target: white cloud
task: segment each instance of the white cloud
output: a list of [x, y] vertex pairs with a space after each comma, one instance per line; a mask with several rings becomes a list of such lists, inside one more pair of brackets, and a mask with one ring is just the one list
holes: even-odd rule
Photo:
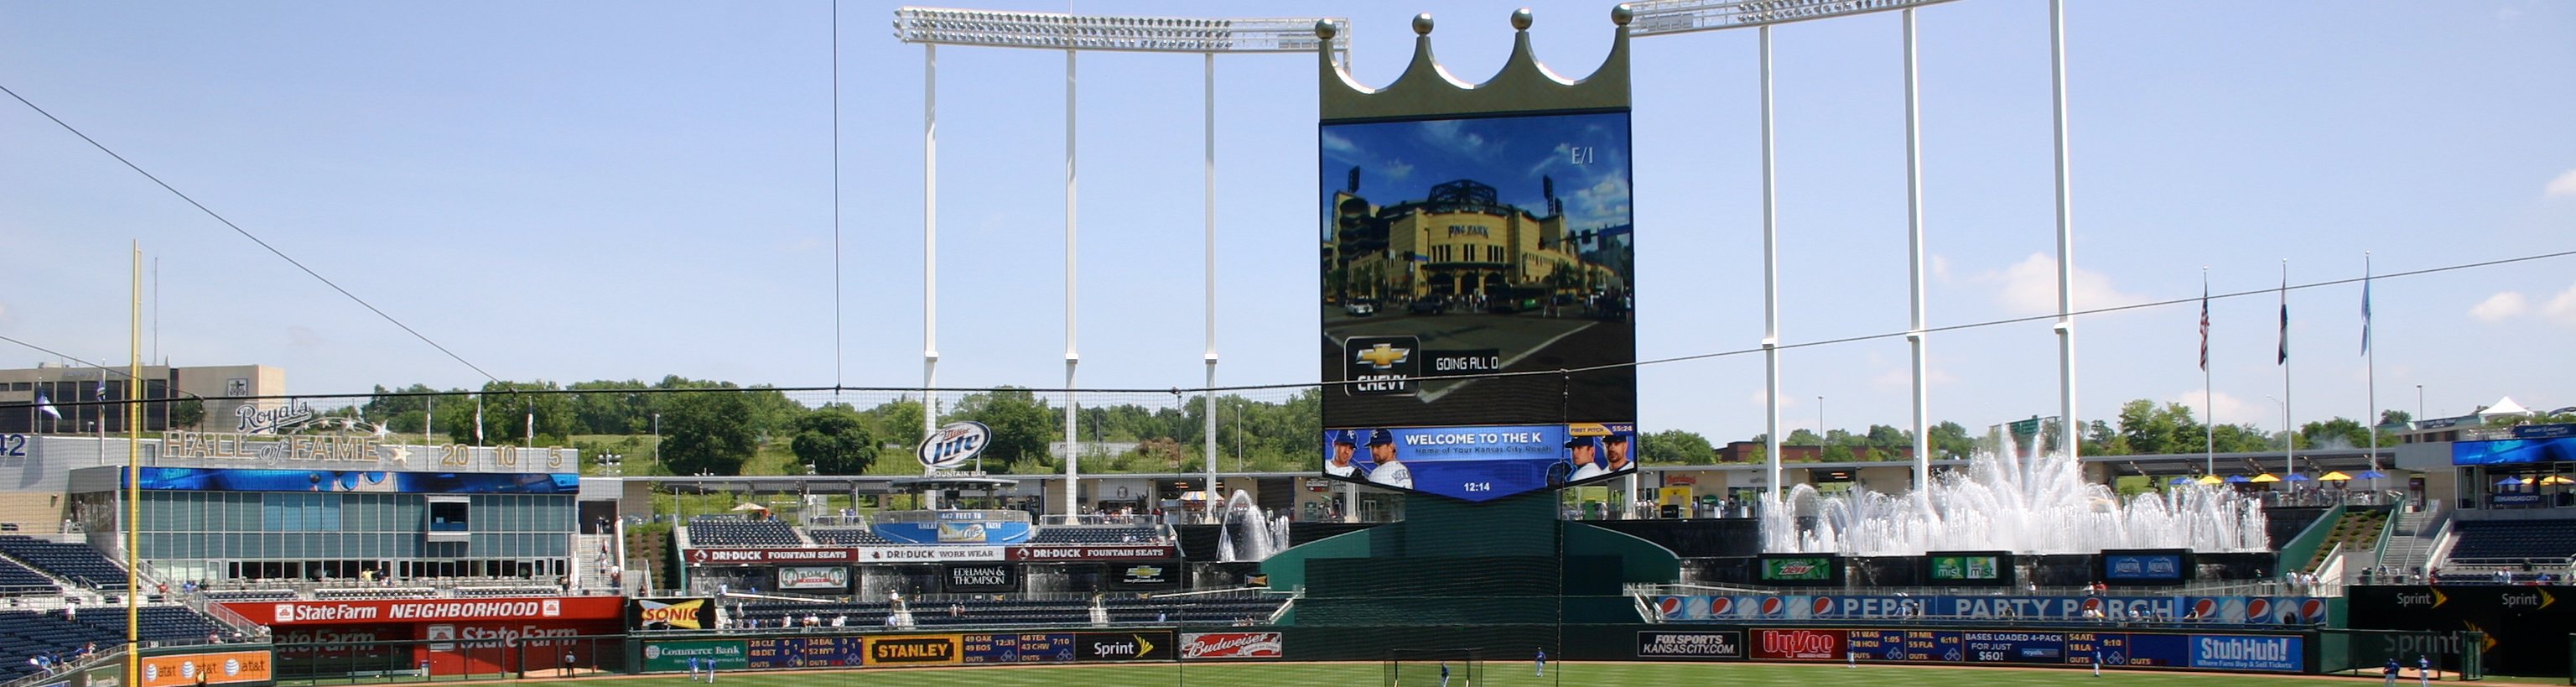
[[1928, 257], [1928, 261], [1931, 280], [1945, 283], [1950, 281], [1952, 276], [1950, 263], [1947, 257], [1943, 255], [1935, 254]]
[[[1872, 382], [1878, 386], [1899, 389], [1910, 389], [1912, 384], [1912, 375], [1910, 367], [1906, 368], [1891, 368], [1873, 378]], [[1955, 376], [1938, 367], [1932, 367], [1926, 369], [1926, 378], [1930, 385], [1945, 385], [1956, 381]]]
[[2543, 314], [2554, 322], [2565, 325], [2576, 325], [2576, 284], [2556, 295], [2542, 309]]
[[1352, 156], [1356, 156], [1362, 153], [1358, 145], [1345, 136], [1328, 130], [1321, 133], [1321, 147], [1326, 152]]
[[2514, 291], [2505, 291], [2494, 294], [2471, 308], [2469, 313], [2473, 318], [2486, 323], [2494, 323], [2522, 315], [2529, 309], [2524, 295]]
[[[1746, 398], [1749, 405], [1759, 408], [1763, 406], [1765, 401], [1765, 392], [1761, 389], [1754, 389]], [[1799, 396], [1795, 394], [1783, 396], [1781, 406], [1787, 408], [1799, 406]], [[1789, 419], [1784, 417], [1784, 422]]]
[[[2169, 397], [2164, 400], [2191, 407], [2197, 419], [2207, 423], [2213, 416], [2219, 424], [2251, 424], [2261, 427], [2277, 430], [2279, 422], [2277, 406], [2263, 407], [2252, 406], [2243, 400], [2223, 392], [2205, 396], [2203, 390], [2196, 389]], [[2212, 404], [2215, 408], [2214, 415], [2209, 409]]]
[[2576, 169], [2570, 169], [2555, 178], [2546, 185], [2544, 192], [2544, 197], [2576, 197]]
[[[1999, 272], [1990, 271], [1975, 277], [1977, 281], [2001, 284], [1996, 300], [2014, 314], [2045, 314], [2057, 311], [2056, 261], [2052, 256], [2036, 253]], [[2103, 273], [2077, 267], [2072, 275], [2074, 309], [2082, 310], [2145, 302], [2145, 298], [2117, 291]]]
[[1400, 160], [1389, 160], [1381, 166], [1381, 171], [1389, 180], [1400, 181], [1409, 177], [1415, 166]]

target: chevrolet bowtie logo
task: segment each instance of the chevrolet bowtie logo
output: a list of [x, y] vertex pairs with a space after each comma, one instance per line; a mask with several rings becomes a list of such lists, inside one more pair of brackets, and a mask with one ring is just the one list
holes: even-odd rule
[[1394, 347], [1386, 343], [1379, 343], [1370, 348], [1364, 349], [1356, 354], [1357, 360], [1368, 364], [1372, 367], [1379, 370], [1389, 369], [1398, 363], [1405, 361], [1409, 356], [1411, 349]]

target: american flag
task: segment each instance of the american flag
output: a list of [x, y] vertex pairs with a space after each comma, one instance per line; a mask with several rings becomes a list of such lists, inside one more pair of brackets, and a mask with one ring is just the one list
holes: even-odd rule
[[2210, 325], [2209, 296], [2208, 287], [2205, 280], [2203, 297], [2201, 301], [2201, 312], [2199, 325], [2201, 338], [2199, 363], [2202, 370], [2207, 371], [2209, 359], [2209, 339]]

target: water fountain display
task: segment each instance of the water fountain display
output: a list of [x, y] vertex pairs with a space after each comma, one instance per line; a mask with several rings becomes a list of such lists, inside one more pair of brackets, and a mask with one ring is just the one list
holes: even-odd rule
[[1236, 491], [1226, 501], [1217, 515], [1220, 525], [1218, 551], [1220, 561], [1261, 561], [1288, 547], [1289, 520], [1285, 515], [1273, 516], [1254, 506], [1248, 492]]
[[1849, 494], [1825, 495], [1801, 484], [1762, 509], [1761, 533], [1764, 551], [1861, 555], [1919, 555], [1931, 551], [2005, 550], [2026, 554], [2090, 553], [2106, 549], [2185, 548], [2203, 552], [2256, 551], [2268, 546], [2260, 501], [2230, 490], [2190, 483], [2122, 499], [2106, 486], [2086, 481], [2079, 462], [2062, 454], [2045, 454], [2022, 460], [2008, 444], [2000, 453], [1973, 455], [1964, 472], [1938, 474], [1928, 487], [1902, 495], [1855, 490]]

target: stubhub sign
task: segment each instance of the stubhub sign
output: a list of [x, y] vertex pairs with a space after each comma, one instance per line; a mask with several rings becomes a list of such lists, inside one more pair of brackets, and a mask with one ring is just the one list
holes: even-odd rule
[[2294, 636], [2228, 636], [2194, 635], [2190, 639], [2190, 666], [2195, 668], [2231, 670], [2251, 670], [2297, 672], [2302, 670], [2305, 659], [2301, 638]]

